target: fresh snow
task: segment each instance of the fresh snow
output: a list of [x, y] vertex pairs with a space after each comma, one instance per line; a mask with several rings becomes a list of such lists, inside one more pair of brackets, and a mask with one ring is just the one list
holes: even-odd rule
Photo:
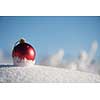
[[16, 83], [14, 82], [22, 83], [26, 82], [29, 83], [33, 82], [38, 83], [36, 82], [41, 83], [53, 83], [51, 82], [56, 83], [63, 83], [61, 82], [68, 83], [66, 82], [71, 83], [76, 82], [76, 83], [80, 82], [78, 83], [82, 82], [80, 83], [86, 82], [84, 83], [88, 82], [86, 83], [94, 82], [92, 83], [96, 82], [100, 82], [100, 76], [95, 74], [84, 72], [79, 71], [71, 70], [60, 68], [56, 68], [48, 66], [35, 65], [22, 67], [10, 65], [0, 65], [0, 82], [12, 82]]

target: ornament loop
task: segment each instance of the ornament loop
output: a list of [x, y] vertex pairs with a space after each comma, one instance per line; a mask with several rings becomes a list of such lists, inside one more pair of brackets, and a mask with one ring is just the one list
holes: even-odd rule
[[25, 39], [22, 38], [16, 42], [14, 46], [14, 47], [18, 44], [25, 43]]

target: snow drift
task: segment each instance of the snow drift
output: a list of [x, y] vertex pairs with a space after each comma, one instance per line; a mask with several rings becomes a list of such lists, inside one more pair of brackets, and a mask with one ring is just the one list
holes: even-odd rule
[[25, 82], [30, 83], [34, 82], [38, 83], [36, 82], [40, 83], [38, 82], [43, 83], [41, 82], [50, 83], [48, 82], [52, 83], [50, 82], [57, 83], [61, 83], [64, 82], [62, 83], [71, 82], [69, 83], [77, 82], [75, 83], [82, 82], [86, 82], [84, 83], [89, 82], [89, 83], [92, 82], [100, 82], [100, 76], [95, 74], [83, 72], [71, 70], [69, 70], [61, 68], [56, 68], [48, 66], [49, 67], [45, 66], [36, 65], [24, 67], [19, 66], [21, 67], [10, 65], [0, 65], [0, 82], [12, 82], [16, 83], [14, 82], [25, 83], [23, 82], [27, 83]]
[[97, 41], [95, 40], [94, 40], [91, 45], [90, 50], [88, 52], [85, 50], [80, 51], [79, 55], [77, 55], [79, 56], [71, 60], [67, 59], [69, 58], [64, 58], [65, 56], [65, 51], [64, 49], [60, 49], [55, 53], [52, 55], [50, 55], [46, 57], [41, 59], [39, 64], [41, 65], [57, 67], [58, 68], [65, 68], [67, 69], [79, 71], [92, 73], [97, 74], [99, 74], [100, 76], [100, 62], [99, 64], [100, 60], [99, 62], [97, 62], [96, 55], [99, 45]]

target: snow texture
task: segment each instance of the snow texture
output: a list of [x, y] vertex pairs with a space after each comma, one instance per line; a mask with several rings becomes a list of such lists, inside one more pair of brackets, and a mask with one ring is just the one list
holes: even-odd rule
[[89, 83], [100, 82], [100, 76], [95, 74], [89, 73], [78, 71], [65, 69], [61, 68], [57, 68], [48, 66], [42, 66], [38, 65], [26, 66], [22, 67], [11, 65], [0, 65], [0, 82], [2, 82], [7, 83], [5, 82], [11, 83], [9, 82], [14, 83], [34, 83], [32, 82], [39, 83], [63, 83], [61, 82], [66, 83], [66, 82], [70, 83]]

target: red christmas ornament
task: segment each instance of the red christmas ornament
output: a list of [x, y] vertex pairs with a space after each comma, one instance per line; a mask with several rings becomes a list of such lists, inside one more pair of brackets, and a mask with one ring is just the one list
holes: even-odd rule
[[[12, 52], [12, 54], [14, 65], [26, 64], [30, 62], [30, 63], [34, 63], [33, 62], [35, 63], [35, 59], [36, 54], [35, 49], [29, 44], [24, 42], [26, 41], [24, 39], [20, 39], [20, 41], [16, 42], [17, 45], [16, 44]], [[18, 44], [17, 44], [18, 42], [20, 43]]]

